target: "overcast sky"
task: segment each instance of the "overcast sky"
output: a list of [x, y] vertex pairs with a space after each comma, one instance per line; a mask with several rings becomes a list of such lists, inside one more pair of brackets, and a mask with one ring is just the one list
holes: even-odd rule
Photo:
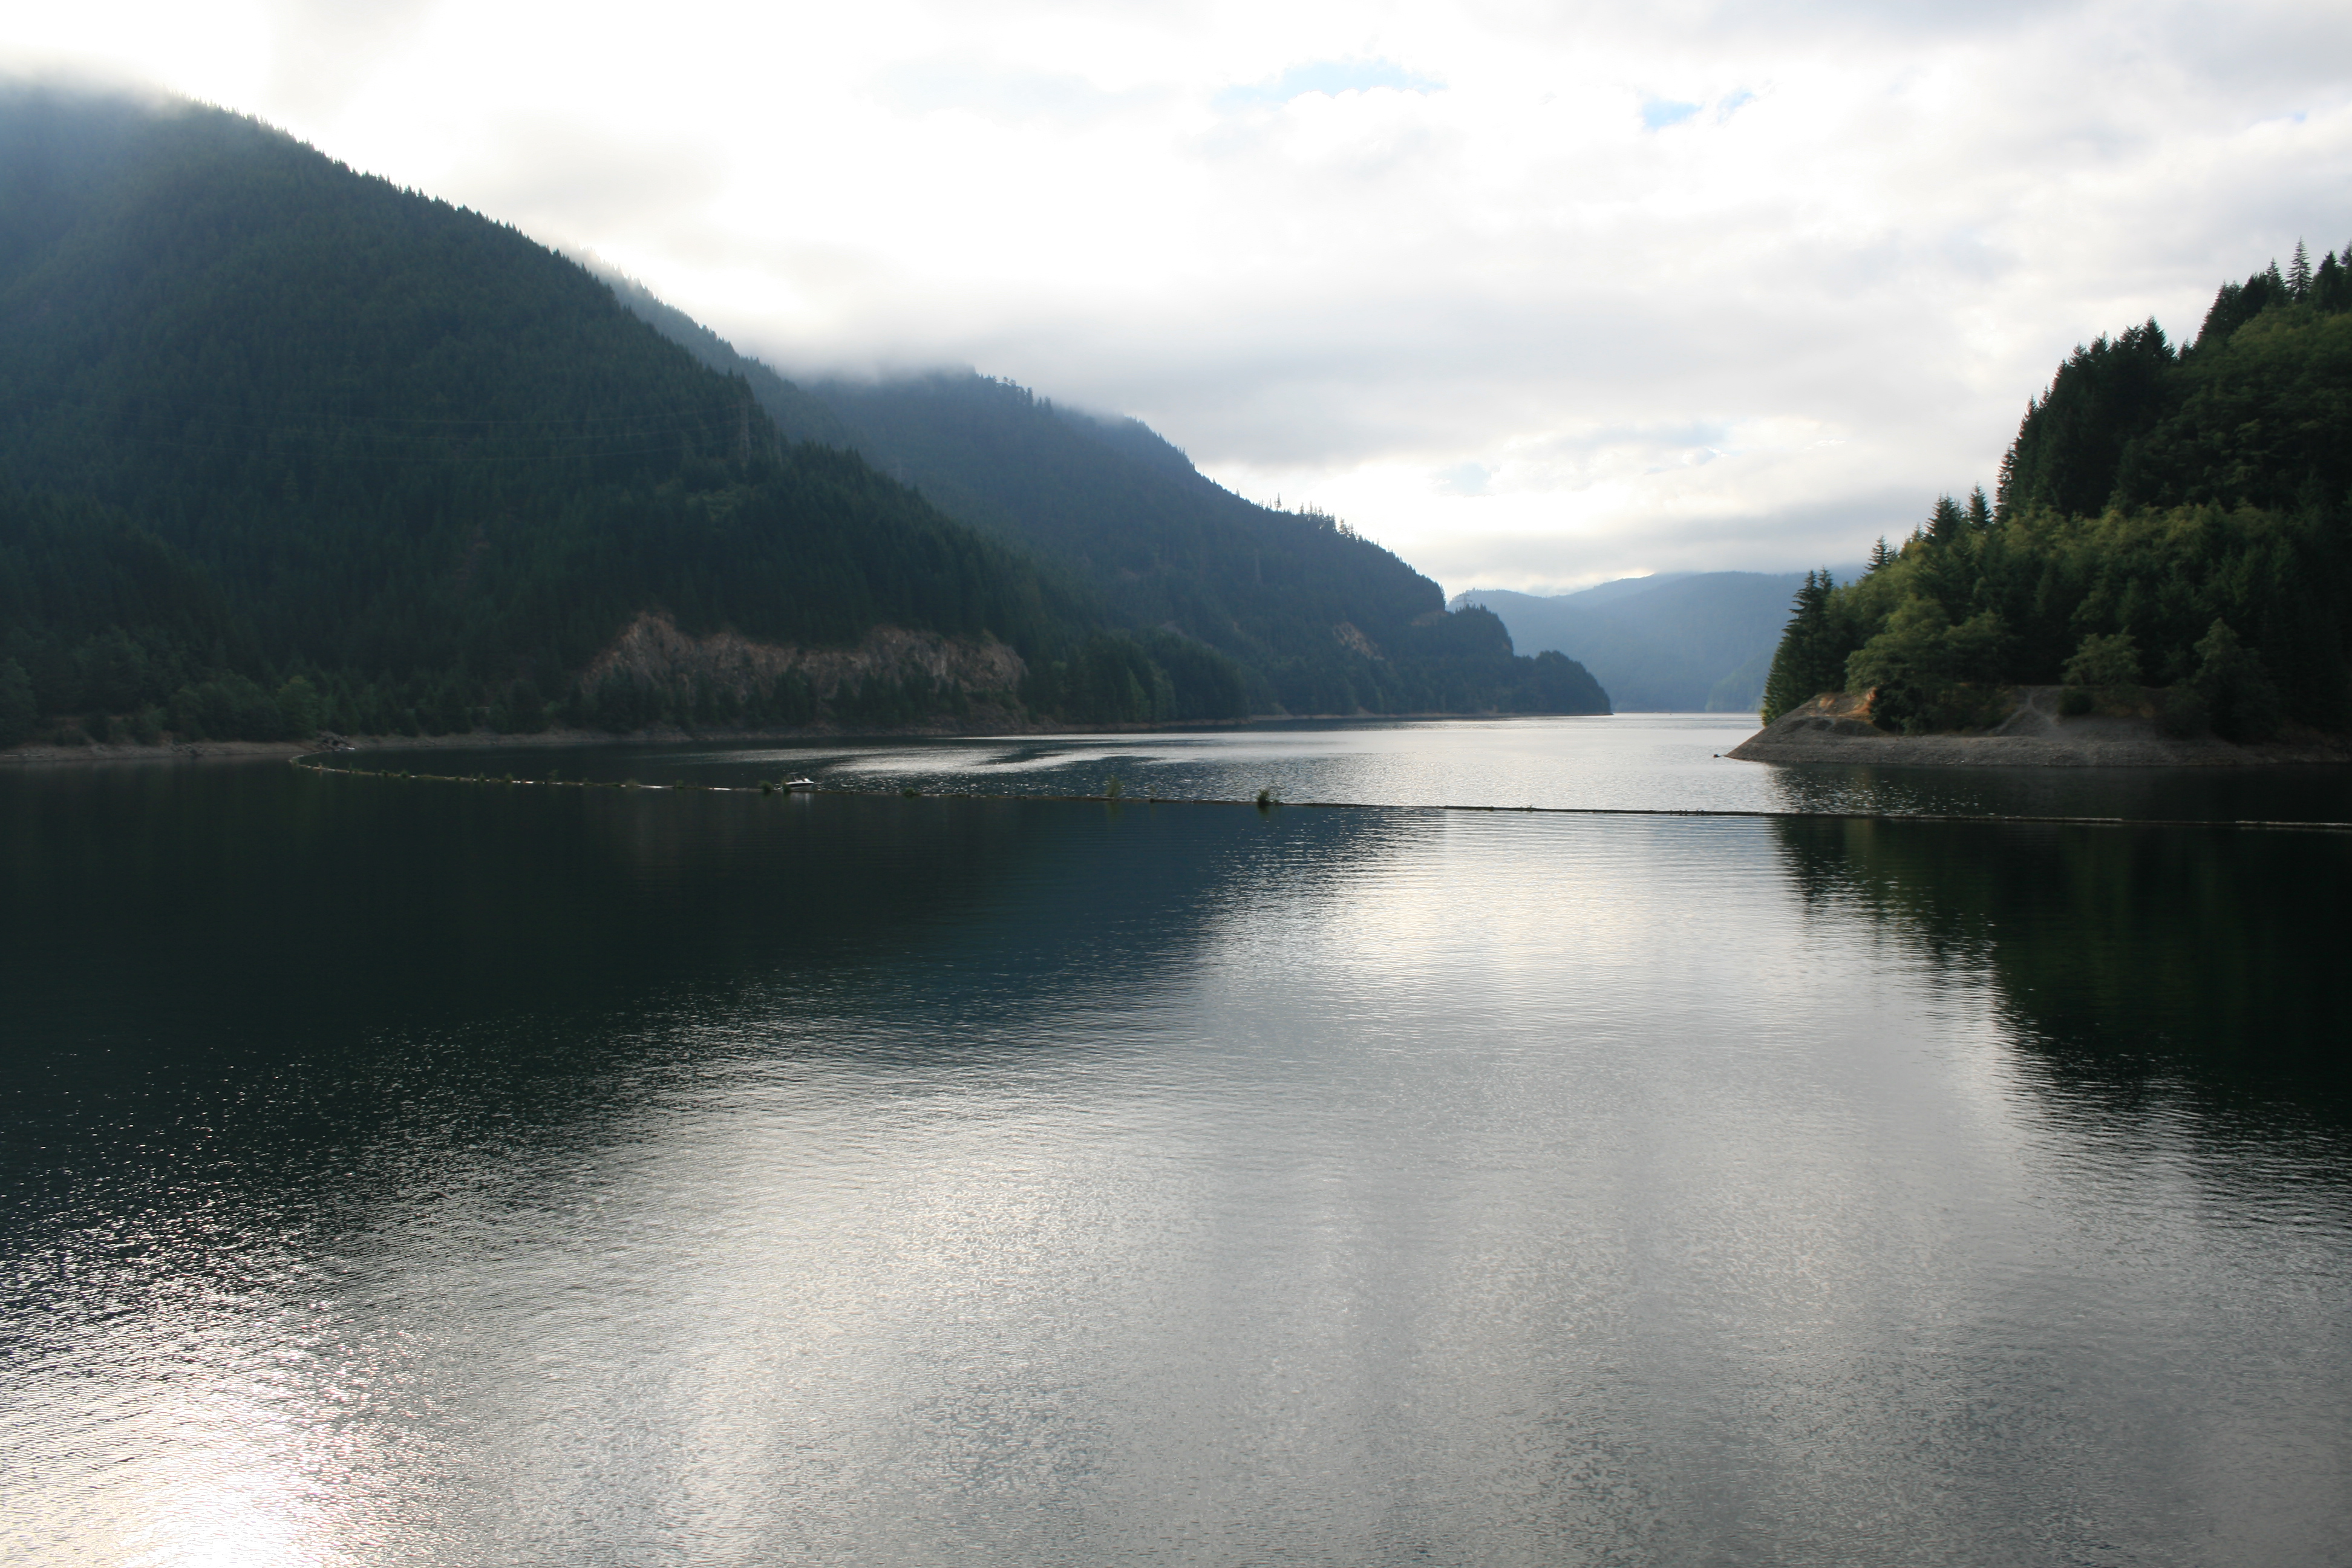
[[2352, 242], [2352, 4], [1085, 4], [953, 3], [559, 5], [385, 0], [0, 4], [0, 47], [17, 66], [66, 66], [151, 83], [262, 116], [346, 162], [603, 257], [784, 371], [970, 364], [1064, 401], [1139, 416], [1243, 494], [1331, 510], [1454, 590], [1566, 587], [1656, 569], [1792, 568], [1859, 558], [1875, 534], [1906, 531], [1942, 491], [1988, 485], [2025, 402], [2074, 342], [2148, 317], [2191, 336], [2215, 287], [2308, 241], [2314, 257]]

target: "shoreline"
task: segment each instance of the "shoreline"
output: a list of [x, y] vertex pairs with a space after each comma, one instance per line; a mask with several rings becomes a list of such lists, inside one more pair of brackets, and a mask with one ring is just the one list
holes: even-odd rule
[[2295, 727], [2278, 741], [2241, 744], [2212, 734], [2169, 735], [2145, 711], [2063, 714], [2059, 687], [2020, 687], [2011, 692], [2015, 706], [2003, 721], [1980, 732], [1900, 735], [1878, 729], [1864, 717], [1865, 695], [1839, 693], [1817, 696], [1723, 754], [1730, 759], [1776, 764], [1821, 763], [1896, 766], [1974, 767], [2268, 768], [2352, 764], [2352, 741]]
[[169, 741], [152, 745], [115, 742], [67, 745], [27, 742], [0, 750], [0, 768], [275, 759], [351, 752], [452, 750], [488, 750], [798, 742], [852, 742], [898, 739], [1018, 738], [1066, 735], [1222, 731], [1307, 723], [1457, 721], [1553, 718], [1607, 718], [1607, 714], [1359, 713], [1259, 715], [1243, 719], [1133, 723], [1066, 724], [1052, 722], [973, 726], [919, 725], [870, 729], [825, 725], [765, 729], [688, 731], [667, 727], [622, 733], [598, 730], [551, 729], [543, 731], [503, 733], [488, 730], [439, 735], [342, 735], [323, 731], [305, 741]]

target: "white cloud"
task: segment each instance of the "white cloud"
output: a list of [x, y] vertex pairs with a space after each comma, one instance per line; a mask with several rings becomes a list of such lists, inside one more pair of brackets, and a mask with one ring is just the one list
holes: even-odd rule
[[2023, 404], [2073, 342], [2150, 315], [2191, 333], [2214, 287], [2308, 238], [2315, 252], [2352, 239], [2352, 16], [2337, 5], [1691, 4], [1633, 8], [1312, 4], [688, 4], [665, 8], [499, 4], [157, 5], [98, 2], [11, 19], [14, 54], [137, 77], [274, 119], [341, 158], [604, 255], [742, 343], [792, 366], [971, 363], [1084, 405], [1137, 413], [1244, 493], [1326, 506], [1455, 588], [1569, 584], [1639, 569], [1845, 562], [1924, 512], [1937, 492], [1987, 481]]

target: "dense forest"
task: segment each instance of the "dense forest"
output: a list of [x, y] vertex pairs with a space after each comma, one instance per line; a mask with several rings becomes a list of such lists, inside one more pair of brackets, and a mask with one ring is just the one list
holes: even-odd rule
[[[28, 736], [268, 738], [331, 730], [406, 733], [577, 724], [906, 722], [955, 713], [983, 694], [1009, 711], [1087, 723], [1224, 717], [1263, 705], [1244, 666], [1188, 629], [1120, 614], [1093, 580], [954, 518], [862, 457], [809, 395], [713, 370], [621, 303], [606, 281], [504, 226], [351, 170], [261, 123], [211, 109], [0, 84], [0, 744]], [[822, 691], [783, 680], [752, 690], [582, 677], [625, 625], [650, 612], [691, 638], [729, 633], [771, 645], [848, 648], [879, 626], [1013, 648], [1031, 673], [1019, 691], [949, 691], [888, 672]], [[1557, 672], [1444, 626], [1413, 631], [1433, 645], [1422, 705], [1530, 710], [1570, 700]]]
[[34, 716], [216, 738], [291, 734], [309, 727], [411, 733], [598, 718], [572, 679], [630, 616], [654, 608], [695, 632], [726, 627], [773, 641], [845, 642], [881, 620], [1042, 654], [1081, 637], [1094, 617], [1013, 552], [961, 526], [849, 453], [782, 441], [741, 383], [711, 374], [621, 308], [603, 282], [505, 226], [352, 172], [263, 125], [219, 111], [19, 89], [0, 96], [0, 720], [16, 736]]
[[824, 379], [803, 387], [777, 374], [625, 278], [611, 279], [622, 300], [709, 366], [743, 380], [782, 430], [800, 438], [850, 446], [883, 470], [912, 484], [950, 515], [1017, 548], [1105, 607], [1113, 621], [1162, 660], [1171, 637], [1234, 662], [1241, 682], [1239, 712], [1608, 711], [1609, 697], [1574, 660], [1514, 658], [1509, 633], [1484, 608], [1447, 614], [1438, 585], [1328, 514], [1261, 507], [1213, 483], [1177, 448], [1140, 422], [1062, 407], [1024, 387], [965, 371], [866, 382]]
[[2299, 244], [2293, 263], [2221, 288], [2193, 342], [2177, 349], [2153, 321], [2076, 350], [2027, 410], [1992, 497], [1945, 498], [1898, 548], [1881, 541], [1865, 572], [1843, 584], [1825, 572], [1809, 575], [1776, 655], [1766, 692], [1766, 722], [1822, 691], [1874, 691], [1871, 714], [1884, 727], [1915, 731], [1969, 727], [1993, 713], [2001, 684], [2066, 684], [2078, 710], [2129, 689], [2162, 688], [2154, 701], [2168, 726], [2263, 740], [2290, 721], [2337, 731], [2352, 722], [2352, 663], [2347, 663], [2344, 618], [2352, 564], [2352, 263], [2332, 252], [2313, 267]]

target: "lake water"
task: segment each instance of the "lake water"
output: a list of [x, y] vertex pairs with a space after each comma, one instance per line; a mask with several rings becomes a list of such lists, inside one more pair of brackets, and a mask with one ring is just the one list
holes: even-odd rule
[[[488, 754], [482, 771], [729, 784], [809, 770], [821, 795], [478, 786], [215, 763], [0, 773], [0, 1562], [37, 1563], [2345, 1563], [2352, 1546], [2352, 1096], [2340, 973], [2352, 834], [2304, 830], [1443, 812], [1433, 805], [2018, 810], [2080, 816], [2341, 817], [2342, 776], [1805, 776], [1716, 759], [1745, 732], [1715, 721], [1638, 718], [1145, 737]], [[1388, 801], [1364, 810], [1067, 801], [1116, 772], [1127, 793]], [[446, 772], [469, 760], [439, 753], [370, 763]]]
[[1591, 718], [1324, 722], [1179, 733], [794, 742], [788, 744], [624, 745], [569, 751], [437, 749], [415, 753], [360, 753], [337, 760], [341, 767], [595, 781], [746, 787], [788, 776], [808, 776], [828, 790], [1047, 795], [1097, 795], [1115, 778], [1127, 797], [1246, 800], [1267, 788], [1283, 801], [1509, 808], [2086, 816], [2200, 820], [2352, 821], [2352, 768], [2222, 769], [1893, 768], [1856, 766], [1765, 767], [1723, 757], [1754, 731], [1753, 716], [1631, 714]]

